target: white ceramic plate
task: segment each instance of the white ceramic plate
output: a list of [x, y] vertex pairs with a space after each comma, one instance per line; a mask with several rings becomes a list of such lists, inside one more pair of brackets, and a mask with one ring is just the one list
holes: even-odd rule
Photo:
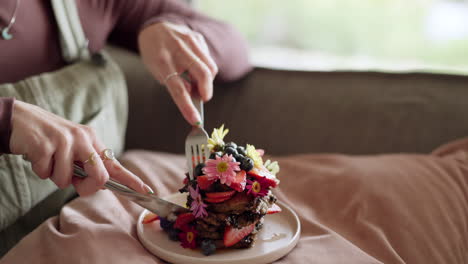
[[[171, 241], [166, 233], [159, 227], [159, 220], [148, 224], [142, 224], [143, 216], [149, 211], [145, 210], [140, 214], [137, 225], [137, 234], [142, 244], [151, 252], [155, 255], [169, 262], [176, 263], [204, 264], [211, 263], [238, 264], [257, 264], [270, 263], [282, 257], [288, 253], [294, 248], [298, 241], [300, 236], [300, 222], [298, 216], [291, 208], [280, 202], [278, 204], [282, 209], [283, 212], [266, 216], [263, 227], [258, 235], [257, 239], [253, 247], [248, 249], [226, 249], [216, 251], [213, 255], [207, 256], [203, 255], [200, 250], [195, 250], [185, 249], [181, 247], [179, 242]], [[181, 205], [185, 204], [186, 200], [186, 194], [177, 193], [165, 198], [168, 200]]]

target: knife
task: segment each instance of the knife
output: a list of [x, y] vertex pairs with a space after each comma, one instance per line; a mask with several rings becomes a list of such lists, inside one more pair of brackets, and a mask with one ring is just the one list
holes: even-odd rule
[[[190, 212], [188, 209], [181, 206], [160, 198], [158, 196], [151, 194], [142, 194], [137, 192], [129, 187], [118, 182], [112, 179], [109, 179], [104, 186], [108, 189], [125, 197], [131, 201], [136, 203], [142, 207], [152, 212], [161, 217], [166, 218], [170, 220], [175, 220], [176, 216], [182, 213]], [[74, 176], [82, 178], [87, 178], [87, 173], [83, 169], [83, 168], [76, 164], [74, 164]]]

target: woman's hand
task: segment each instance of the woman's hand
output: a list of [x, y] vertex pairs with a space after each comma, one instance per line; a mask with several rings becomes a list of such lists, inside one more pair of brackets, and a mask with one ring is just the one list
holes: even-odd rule
[[[209, 53], [208, 47], [202, 35], [184, 26], [163, 22], [150, 25], [143, 30], [139, 36], [139, 47], [142, 58], [148, 69], [157, 80], [167, 87], [171, 96], [186, 120], [193, 125], [201, 121], [200, 115], [192, 103], [190, 95], [199, 95], [203, 101], [207, 101], [211, 99], [213, 92], [213, 80], [218, 71], [217, 65], [212, 58]], [[193, 83], [189, 82], [180, 77], [180, 74], [187, 71]]]
[[[105, 147], [97, 138], [93, 129], [87, 126], [76, 124], [44, 110], [36, 106], [16, 100], [13, 107], [12, 124], [12, 131], [10, 141], [10, 148], [13, 154], [25, 155], [32, 164], [33, 171], [42, 179], [50, 178], [59, 188], [65, 188], [71, 184], [75, 186], [77, 192], [82, 196], [91, 194], [101, 189], [110, 176], [115, 179], [139, 192], [144, 193], [151, 191], [138, 177], [124, 168], [114, 159], [101, 160], [100, 156]], [[73, 177], [73, 166], [76, 161], [82, 162], [88, 177], [84, 179]], [[89, 160], [92, 156], [94, 161]]]

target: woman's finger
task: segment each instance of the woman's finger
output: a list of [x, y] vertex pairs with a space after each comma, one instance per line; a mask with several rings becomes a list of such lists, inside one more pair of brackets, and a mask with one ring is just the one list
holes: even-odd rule
[[170, 79], [165, 83], [171, 96], [184, 117], [190, 124], [195, 125], [201, 121], [201, 117], [200, 115], [192, 103], [192, 101], [189, 92], [188, 92], [183, 79], [179, 76]]
[[120, 163], [116, 158], [113, 151], [110, 149], [106, 149], [102, 143], [95, 137], [93, 139], [93, 144], [94, 148], [100, 150], [99, 154], [108, 173], [110, 178], [114, 179], [123, 184], [130, 187], [136, 191], [144, 194], [149, 193], [154, 191], [147, 185], [137, 176], [126, 169]]
[[115, 159], [104, 159], [104, 164], [110, 176], [110, 177], [127, 186], [140, 193], [146, 194], [149, 193], [153, 193], [153, 190], [148, 186], [137, 176], [125, 168]]
[[32, 163], [32, 169], [36, 174], [40, 178], [45, 180], [46, 179], [50, 177], [52, 172], [53, 166], [53, 161], [52, 156], [48, 156], [48, 157], [41, 158], [40, 160], [34, 161]]
[[72, 170], [73, 162], [73, 155], [71, 145], [67, 139], [63, 139], [63, 141], [59, 145], [56, 152], [53, 157], [54, 161], [54, 165], [52, 174], [50, 178], [59, 188], [63, 189], [67, 187], [71, 184], [71, 177], [73, 173], [73, 168]]
[[29, 154], [27, 159], [31, 161], [32, 170], [42, 179], [46, 179], [50, 177], [52, 173], [54, 165], [53, 155], [55, 150], [51, 144], [45, 144], [40, 147], [42, 148], [37, 148], [34, 152]]
[[202, 60], [209, 69], [213, 77], [217, 74], [218, 70], [217, 66], [212, 57], [210, 56], [208, 47], [202, 35], [198, 33], [193, 33], [188, 38], [187, 37], [189, 46], [193, 51], [196, 56]]
[[76, 181], [73, 182], [76, 189], [80, 196], [85, 196], [91, 194], [100, 190], [109, 179], [109, 175], [101, 159], [89, 140], [82, 142], [76, 150], [75, 157], [83, 163], [83, 167], [88, 176], [88, 177], [77, 183]]
[[200, 96], [203, 101], [207, 101], [211, 99], [213, 90], [213, 79], [214, 77], [211, 73], [208, 67], [192, 50], [189, 45], [184, 43], [180, 43], [177, 54], [179, 54], [172, 58], [176, 71], [180, 73], [188, 71], [190, 75], [195, 79], [191, 81], [196, 82]]
[[193, 80], [196, 84], [198, 92], [202, 100], [206, 102], [212, 98], [213, 92], [213, 77], [205, 63], [198, 59], [187, 69], [189, 73]]

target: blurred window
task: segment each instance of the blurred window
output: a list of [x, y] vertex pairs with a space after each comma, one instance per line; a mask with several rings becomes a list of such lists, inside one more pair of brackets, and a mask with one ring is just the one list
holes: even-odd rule
[[252, 49], [251, 54], [255, 64], [262, 66], [298, 69], [325, 70], [365, 70], [408, 71], [417, 70], [468, 74], [468, 1], [442, 0], [262, 0], [195, 0], [196, 6], [205, 13], [233, 24], [246, 36]]

